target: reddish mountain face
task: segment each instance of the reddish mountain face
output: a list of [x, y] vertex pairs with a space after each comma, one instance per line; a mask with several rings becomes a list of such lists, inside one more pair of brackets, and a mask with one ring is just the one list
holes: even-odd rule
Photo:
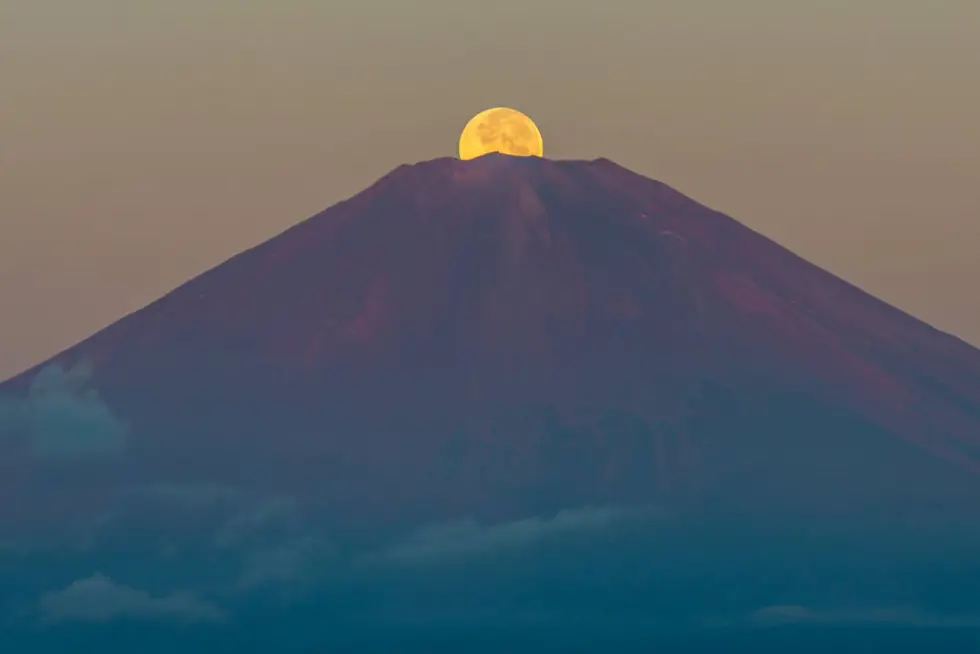
[[[471, 161], [440, 159], [398, 168], [371, 187], [179, 287], [175, 291], [0, 387], [10, 406], [22, 403], [0, 462], [0, 498], [3, 524], [41, 523], [96, 509], [128, 483], [205, 483], [290, 493], [322, 508], [338, 526], [354, 529], [466, 517], [501, 520], [588, 504], [659, 504], [736, 516], [806, 516], [806, 520], [957, 521], [980, 505], [980, 352], [864, 293], [727, 217], [609, 161], [558, 161], [490, 155]], [[53, 365], [69, 373], [57, 382], [93, 415], [114, 421], [114, 433], [91, 436], [96, 445], [70, 459], [57, 453], [56, 425], [38, 423]]]

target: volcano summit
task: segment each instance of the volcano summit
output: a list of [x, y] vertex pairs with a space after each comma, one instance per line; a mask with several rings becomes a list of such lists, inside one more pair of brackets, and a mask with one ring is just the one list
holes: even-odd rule
[[608, 160], [558, 161], [491, 154], [468, 161], [440, 159], [399, 167], [359, 194], [214, 268], [66, 351], [0, 386], [8, 416], [0, 446], [0, 535], [12, 539], [63, 536], [81, 517], [103, 515], [142, 487], [220, 488], [262, 496], [282, 493], [349, 547], [371, 547], [424, 525], [468, 521], [490, 526], [551, 517], [579, 507], [612, 506], [628, 510], [653, 508], [714, 533], [792, 534], [833, 539], [850, 534], [920, 552], [938, 532], [974, 542], [980, 499], [980, 352], [818, 268], [730, 218]]

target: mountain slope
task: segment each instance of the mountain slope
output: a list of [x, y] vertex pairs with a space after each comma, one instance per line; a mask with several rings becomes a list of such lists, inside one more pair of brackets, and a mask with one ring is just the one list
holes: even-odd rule
[[[321, 509], [338, 528], [360, 533], [468, 516], [497, 521], [589, 504], [662, 504], [682, 510], [753, 518], [890, 524], [961, 523], [980, 503], [980, 352], [842, 281], [717, 211], [606, 160], [562, 161], [489, 155], [472, 161], [441, 159], [400, 167], [358, 195], [197, 277], [150, 305], [0, 387], [11, 405], [49, 396], [36, 381], [44, 369], [69, 371], [59, 387], [110, 410], [118, 428], [116, 441], [72, 462], [51, 464], [52, 430], [23, 409], [4, 443], [0, 496], [26, 498], [0, 507], [0, 526], [48, 524], [69, 513], [95, 511], [128, 484], [210, 482], [294, 495]], [[83, 480], [70, 495], [49, 483], [50, 466]]]

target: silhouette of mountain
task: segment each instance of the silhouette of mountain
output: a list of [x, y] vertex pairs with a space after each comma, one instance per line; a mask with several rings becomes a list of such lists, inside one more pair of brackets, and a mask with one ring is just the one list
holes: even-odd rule
[[339, 532], [366, 539], [423, 524], [468, 518], [493, 524], [584, 505], [656, 506], [739, 524], [820, 524], [891, 530], [961, 527], [980, 505], [980, 351], [874, 298], [726, 216], [608, 160], [566, 161], [488, 155], [471, 161], [439, 159], [397, 168], [367, 189], [191, 280], [165, 296], [1, 386], [8, 419], [0, 464], [0, 532], [62, 525], [66, 516], [94, 514], [128, 484], [208, 483], [296, 497], [319, 510]]

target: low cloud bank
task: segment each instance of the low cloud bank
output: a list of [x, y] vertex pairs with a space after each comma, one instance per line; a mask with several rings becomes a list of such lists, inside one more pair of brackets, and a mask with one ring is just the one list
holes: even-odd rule
[[119, 584], [101, 573], [96, 573], [90, 577], [78, 580], [61, 590], [45, 593], [39, 603], [43, 622], [48, 624], [66, 622], [106, 622], [122, 619], [131, 619], [188, 623], [221, 621], [223, 614], [216, 606], [189, 593], [177, 593], [154, 597], [145, 591]]
[[[975, 601], [957, 613], [941, 611], [943, 598], [931, 598], [918, 575], [895, 580], [902, 568], [887, 568], [889, 588], [899, 582], [929, 610], [879, 608], [889, 597], [861, 592], [875, 585], [854, 577], [852, 557], [805, 578], [811, 586], [788, 575], [811, 550], [765, 551], [765, 556], [727, 541], [696, 538], [657, 510], [614, 507], [584, 507], [498, 524], [483, 524], [471, 520], [423, 528], [380, 544], [355, 546], [332, 540], [327, 525], [306, 513], [301, 502], [281, 495], [249, 496], [228, 487], [187, 485], [144, 487], [132, 508], [147, 509], [146, 496], [175, 508], [178, 514], [209, 516], [191, 551], [136, 560], [132, 549], [105, 548], [54, 572], [66, 579], [103, 571], [61, 587], [43, 584], [52, 573], [36, 559], [31, 580], [18, 568], [20, 586], [11, 608], [30, 607], [32, 621], [22, 643], [34, 643], [28, 638], [69, 639], [88, 634], [93, 641], [114, 643], [105, 652], [149, 651], [142, 646], [148, 632], [158, 650], [191, 652], [238, 651], [307, 652], [350, 641], [345, 651], [459, 651], [459, 646], [440, 650], [434, 636], [457, 634], [466, 651], [571, 651], [587, 642], [597, 651], [654, 651], [651, 647], [626, 650], [608, 646], [612, 642], [654, 643], [698, 633], [732, 653], [757, 649], [727, 647], [729, 638], [774, 638], [783, 633], [811, 633], [844, 634], [869, 627], [903, 643], [911, 626], [922, 631], [980, 627]], [[531, 649], [513, 648], [532, 632], [542, 640]], [[483, 650], [473, 648], [490, 634], [498, 639]], [[23, 646], [9, 651], [53, 651]], [[378, 650], [360, 646], [368, 636]], [[700, 651], [682, 647], [663, 647], [667, 651]], [[799, 604], [782, 603], [791, 593]], [[405, 644], [417, 637], [418, 648]]]

